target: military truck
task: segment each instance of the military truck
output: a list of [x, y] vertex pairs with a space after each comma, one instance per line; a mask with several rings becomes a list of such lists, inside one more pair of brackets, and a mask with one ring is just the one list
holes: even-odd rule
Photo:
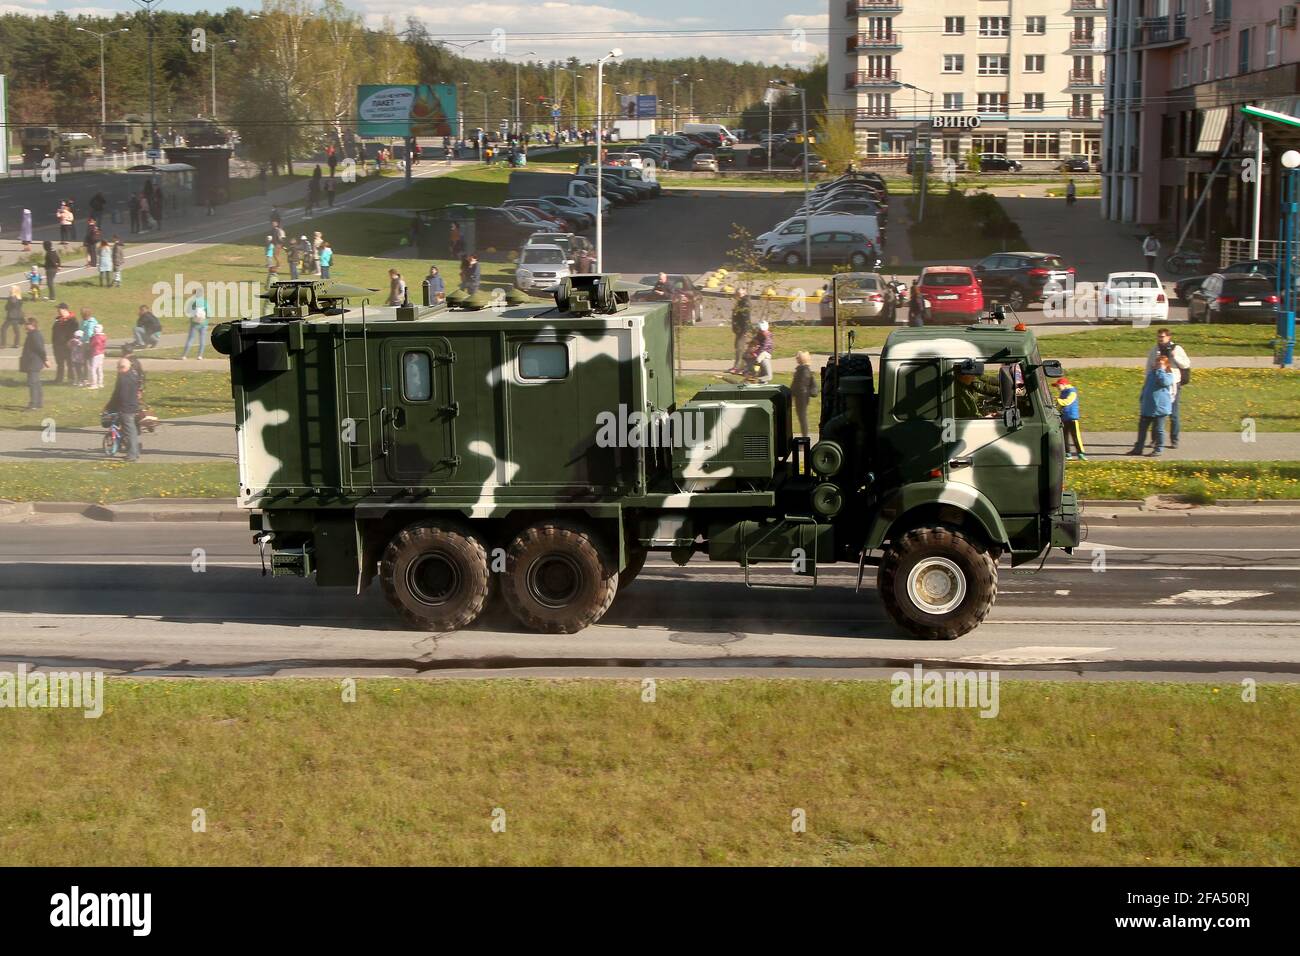
[[141, 116], [130, 114], [119, 121], [106, 123], [102, 128], [101, 142], [106, 152], [132, 152], [145, 149], [148, 144], [148, 127], [147, 120]]
[[38, 166], [47, 158], [58, 157], [61, 146], [58, 130], [54, 127], [42, 126], [25, 126], [20, 129], [20, 139], [23, 161], [26, 166], [33, 167]]
[[651, 552], [665, 552], [680, 566], [699, 556], [751, 569], [770, 562], [794, 585], [814, 585], [819, 567], [839, 561], [875, 569], [879, 596], [895, 622], [920, 639], [953, 639], [979, 625], [995, 602], [1000, 557], [1018, 565], [1080, 541], [1076, 496], [1065, 490], [1062, 427], [1047, 385], [1060, 365], [1042, 360], [1033, 333], [987, 322], [961, 329], [900, 329], [890, 334], [877, 370], [866, 355], [841, 350], [839, 325], [824, 377], [819, 441], [793, 436], [790, 391], [781, 385], [713, 384], [683, 402], [674, 392], [674, 328], [667, 303], [632, 303], [613, 275], [578, 275], [564, 281], [547, 304], [452, 293], [443, 306], [368, 307], [366, 290], [310, 281], [278, 282], [268, 290], [269, 314], [214, 327], [213, 345], [229, 357], [236, 408], [241, 503], [272, 575], [314, 576], [318, 585], [366, 588], [376, 576], [396, 612], [412, 627], [436, 631], [463, 629], [499, 600], [529, 629], [572, 634], [601, 619], [620, 590], [630, 587]]

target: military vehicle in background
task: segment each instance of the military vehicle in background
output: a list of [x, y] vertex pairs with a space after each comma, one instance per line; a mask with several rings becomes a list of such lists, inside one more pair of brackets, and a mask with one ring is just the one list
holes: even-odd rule
[[377, 576], [389, 601], [410, 626], [440, 632], [466, 627], [499, 600], [529, 629], [573, 633], [601, 619], [620, 589], [630, 586], [652, 551], [667, 553], [680, 566], [699, 555], [751, 569], [765, 563], [788, 573], [790, 585], [812, 586], [822, 565], [842, 561], [876, 569], [879, 595], [893, 620], [918, 638], [951, 640], [979, 625], [995, 601], [1000, 557], [1018, 565], [1081, 540], [1076, 497], [1064, 489], [1063, 429], [1047, 384], [1060, 365], [1042, 361], [1033, 333], [986, 322], [964, 328], [896, 330], [887, 339], [877, 374], [868, 355], [836, 350], [824, 371], [819, 441], [793, 437], [790, 390], [780, 385], [713, 385], [682, 402], [674, 392], [675, 334], [667, 303], [636, 304], [610, 275], [577, 275], [561, 283], [550, 303], [450, 294], [447, 306], [349, 307], [371, 291], [306, 280], [273, 284], [268, 315], [220, 324], [211, 333], [216, 350], [230, 357], [239, 453], [239, 500], [274, 575], [314, 576], [318, 585], [364, 588]]
[[197, 117], [183, 123], [179, 131], [188, 147], [222, 146], [228, 145], [230, 140], [230, 132], [211, 119]]
[[101, 144], [106, 152], [131, 152], [143, 150], [148, 146], [148, 126], [146, 118], [136, 115], [127, 115], [122, 120], [107, 123], [102, 127]]
[[57, 128], [42, 126], [21, 127], [20, 134], [20, 142], [24, 166], [32, 167], [39, 166], [47, 157], [57, 157], [61, 146]]

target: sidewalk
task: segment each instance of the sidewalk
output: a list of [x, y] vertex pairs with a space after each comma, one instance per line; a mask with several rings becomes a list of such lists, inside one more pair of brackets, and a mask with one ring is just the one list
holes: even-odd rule
[[[218, 413], [210, 415], [164, 420], [153, 434], [141, 434], [142, 460], [157, 462], [205, 462], [237, 459], [233, 413]], [[42, 430], [0, 430], [0, 461], [30, 461], [34, 460], [73, 461], [104, 460], [102, 442], [105, 430], [101, 428], [59, 428], [53, 443], [42, 442]], [[225, 362], [212, 364], [224, 366]]]

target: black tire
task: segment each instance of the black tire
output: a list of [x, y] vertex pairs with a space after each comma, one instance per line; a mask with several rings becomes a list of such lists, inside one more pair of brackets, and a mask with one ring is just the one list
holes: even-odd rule
[[1025, 309], [1026, 299], [1023, 292], [1018, 288], [1013, 287], [1007, 294], [1006, 299], [1006, 304], [1014, 311], [1018, 312]]
[[507, 565], [503, 580], [503, 596], [507, 606], [520, 622], [530, 629], [545, 633], [574, 633], [598, 621], [608, 609], [616, 594], [619, 576], [606, 550], [590, 532], [578, 526], [557, 522], [543, 522], [521, 531], [507, 550]]
[[618, 592], [621, 593], [632, 584], [643, 568], [649, 555], [645, 549], [628, 547], [627, 566], [618, 574]]
[[121, 450], [119, 441], [115, 439], [114, 435], [110, 431], [103, 436], [102, 447], [104, 454], [108, 457], [112, 458], [117, 456]]
[[417, 629], [433, 631], [450, 631], [468, 626], [480, 615], [488, 602], [493, 586], [485, 547], [477, 536], [449, 522], [431, 521], [406, 527], [390, 541], [381, 557], [380, 578], [385, 596], [406, 623]]
[[860, 268], [866, 264], [867, 258], [863, 253], [853, 253], [850, 258], [850, 263], [854, 266]]
[[793, 252], [786, 255], [784, 259], [785, 264], [795, 266], [802, 264], [803, 257]]
[[[995, 602], [997, 591], [997, 567], [989, 551], [963, 532], [946, 526], [930, 526], [911, 530], [892, 543], [885, 552], [878, 573], [878, 589], [887, 612], [897, 624], [918, 638], [929, 640], [952, 640], [972, 630], [982, 622]], [[916, 596], [928, 586], [922, 578], [931, 567], [937, 573], [939, 582], [949, 590], [933, 590], [934, 600], [929, 606]]]

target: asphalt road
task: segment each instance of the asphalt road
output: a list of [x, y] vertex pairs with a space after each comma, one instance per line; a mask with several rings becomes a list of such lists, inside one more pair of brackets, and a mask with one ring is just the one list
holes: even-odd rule
[[[138, 675], [259, 676], [401, 675], [456, 676], [536, 675], [771, 674], [835, 678], [886, 674], [914, 663], [1000, 669], [1055, 678], [1235, 679], [1239, 674], [1284, 681], [1300, 681], [1299, 548], [1265, 528], [1179, 529], [1096, 529], [1084, 550], [1071, 558], [1057, 552], [1039, 574], [1003, 569], [998, 603], [984, 626], [955, 642], [910, 641], [888, 621], [874, 595], [870, 572], [862, 594], [854, 594], [854, 567], [823, 568], [816, 595], [745, 587], [741, 569], [700, 560], [680, 569], [657, 555], [600, 624], [577, 635], [551, 636], [522, 632], [504, 611], [494, 611], [471, 630], [443, 635], [402, 630], [375, 585], [359, 599], [348, 589], [320, 589], [307, 580], [262, 578], [249, 533], [240, 526], [214, 523], [121, 525], [52, 516], [35, 523], [7, 524], [0, 540], [0, 663], [94, 667]], [[790, 576], [777, 569], [759, 576], [769, 583], [788, 583]], [[194, 548], [204, 548], [205, 571], [194, 571]], [[1096, 551], [1105, 551], [1105, 571], [1095, 570]]]

